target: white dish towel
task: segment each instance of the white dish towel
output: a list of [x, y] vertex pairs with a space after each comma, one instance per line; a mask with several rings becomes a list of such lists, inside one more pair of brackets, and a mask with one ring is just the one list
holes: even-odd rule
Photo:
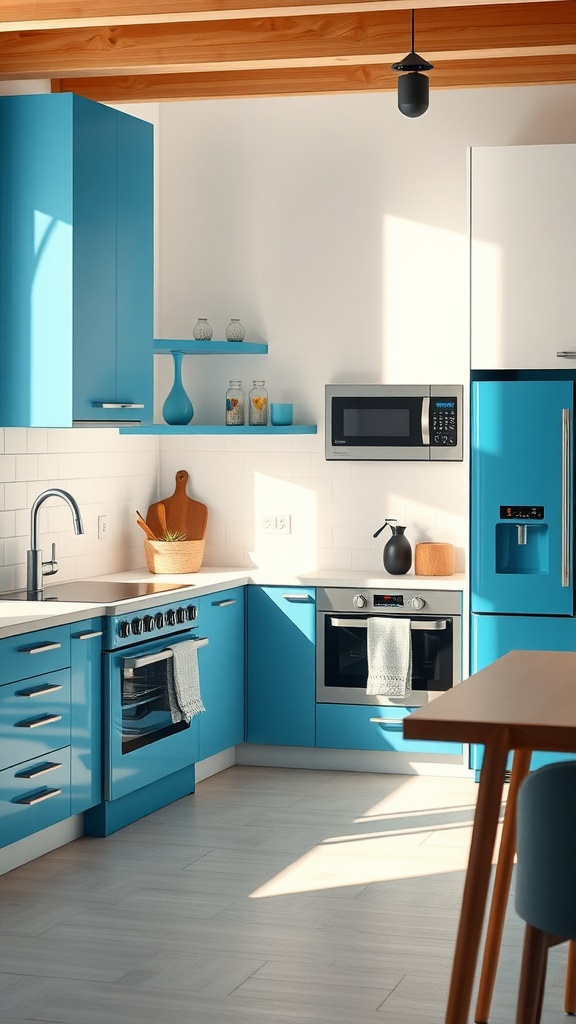
[[205, 711], [200, 692], [200, 684], [197, 651], [197, 643], [193, 640], [177, 643], [171, 649], [173, 653], [172, 670], [169, 674], [168, 696], [172, 721], [177, 722], [184, 721], [188, 724], [195, 714]]
[[412, 661], [411, 628], [410, 620], [405, 618], [394, 619], [382, 617], [369, 617], [367, 621], [367, 640], [368, 678], [366, 692], [370, 695], [384, 695], [398, 697], [404, 696], [411, 691]]

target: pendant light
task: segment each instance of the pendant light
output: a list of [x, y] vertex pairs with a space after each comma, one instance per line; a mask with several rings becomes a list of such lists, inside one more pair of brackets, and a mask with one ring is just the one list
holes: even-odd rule
[[398, 107], [401, 113], [409, 117], [418, 117], [427, 111], [429, 103], [429, 78], [420, 72], [433, 69], [434, 65], [428, 62], [414, 51], [414, 9], [411, 11], [411, 51], [402, 61], [395, 63], [391, 66], [392, 70], [406, 72], [398, 78]]

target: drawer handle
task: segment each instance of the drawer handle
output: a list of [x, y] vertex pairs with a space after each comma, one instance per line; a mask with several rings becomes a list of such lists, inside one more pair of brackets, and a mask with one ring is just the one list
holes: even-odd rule
[[20, 649], [20, 653], [25, 653], [33, 655], [46, 652], [51, 650], [55, 650], [61, 648], [62, 644], [58, 642], [49, 642], [44, 644], [37, 647], [28, 648], [24, 648]]
[[50, 762], [46, 762], [37, 766], [17, 772], [15, 778], [21, 778], [32, 779], [56, 769], [62, 767], [62, 763]]
[[294, 594], [286, 593], [282, 594], [282, 598], [288, 601], [300, 602], [304, 602], [312, 600], [310, 596], [306, 593], [302, 594]]
[[226, 599], [224, 600], [212, 602], [213, 606], [218, 607], [222, 607], [230, 605], [233, 605], [237, 603], [236, 599]]
[[59, 789], [47, 789], [38, 794], [34, 794], [16, 799], [15, 803], [31, 806], [61, 794], [63, 790]]
[[557, 351], [556, 355], [560, 358], [576, 359], [576, 351], [572, 350], [565, 350], [563, 351]]
[[41, 696], [55, 692], [62, 689], [62, 684], [51, 684], [41, 688], [18, 691], [16, 695], [20, 697], [32, 698], [34, 697]]
[[376, 717], [370, 718], [370, 722], [379, 724], [396, 725], [401, 725], [403, 720], [404, 716], [397, 718], [378, 718]]
[[82, 641], [91, 639], [99, 637], [103, 635], [103, 631], [101, 629], [100, 631], [96, 631], [83, 634], [79, 634], [72, 637], [74, 639]]
[[144, 403], [133, 403], [111, 402], [93, 402], [92, 404], [94, 408], [111, 409], [144, 409]]
[[49, 724], [52, 724], [62, 719], [62, 715], [46, 715], [36, 719], [30, 719], [15, 723], [15, 726], [21, 728], [34, 728]]

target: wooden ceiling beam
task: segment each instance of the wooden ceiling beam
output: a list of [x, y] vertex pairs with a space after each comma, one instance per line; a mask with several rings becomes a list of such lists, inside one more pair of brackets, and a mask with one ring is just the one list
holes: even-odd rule
[[118, 25], [136, 25], [181, 23], [213, 19], [220, 20], [255, 16], [284, 16], [290, 13], [328, 13], [364, 11], [422, 10], [428, 8], [466, 8], [482, 6], [542, 4], [543, 0], [277, 0], [276, 4], [268, 0], [170, 0], [168, 5], [165, 0], [73, 0], [2, 0], [0, 7], [0, 31], [26, 32], [35, 30]]
[[[397, 90], [397, 75], [384, 65], [359, 66], [353, 67], [340, 65], [320, 68], [284, 68], [276, 70], [210, 73], [191, 73], [179, 75], [99, 77], [83, 79], [64, 79], [52, 82], [54, 91], [73, 91], [93, 100], [120, 103], [262, 97]], [[545, 58], [466, 61], [447, 61], [429, 73], [431, 90], [441, 89], [559, 84], [576, 84], [576, 63], [573, 58], [561, 57], [552, 62]]]
[[[132, 76], [220, 72], [349, 64], [355, 66], [392, 63], [410, 50], [410, 17], [406, 11], [248, 19], [215, 23], [207, 22], [173, 25], [57, 30], [23, 33], [0, 33], [0, 77], [6, 79], [29, 78], [65, 78], [127, 75]], [[416, 49], [432, 62], [547, 58], [550, 62], [556, 55], [576, 56], [576, 0], [560, 0], [526, 7], [520, 28], [509, 5], [452, 10], [448, 18], [446, 10], [430, 9], [421, 12], [417, 24]], [[548, 19], [543, 21], [543, 7]]]

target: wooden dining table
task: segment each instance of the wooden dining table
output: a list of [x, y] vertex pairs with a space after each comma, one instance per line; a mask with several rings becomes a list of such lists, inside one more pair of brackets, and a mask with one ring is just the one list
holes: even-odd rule
[[[520, 783], [528, 772], [532, 751], [576, 753], [576, 652], [512, 651], [405, 718], [403, 724], [404, 736], [409, 739], [451, 741], [484, 745], [484, 750], [445, 1018], [446, 1024], [468, 1024], [484, 919], [487, 905], [493, 858], [505, 787], [508, 756], [513, 752], [512, 768], [499, 847], [474, 1020], [485, 1024], [488, 1020], [498, 961], [515, 853], [516, 799]], [[576, 945], [570, 942], [565, 997], [565, 1012], [574, 1013], [576, 1009]]]

